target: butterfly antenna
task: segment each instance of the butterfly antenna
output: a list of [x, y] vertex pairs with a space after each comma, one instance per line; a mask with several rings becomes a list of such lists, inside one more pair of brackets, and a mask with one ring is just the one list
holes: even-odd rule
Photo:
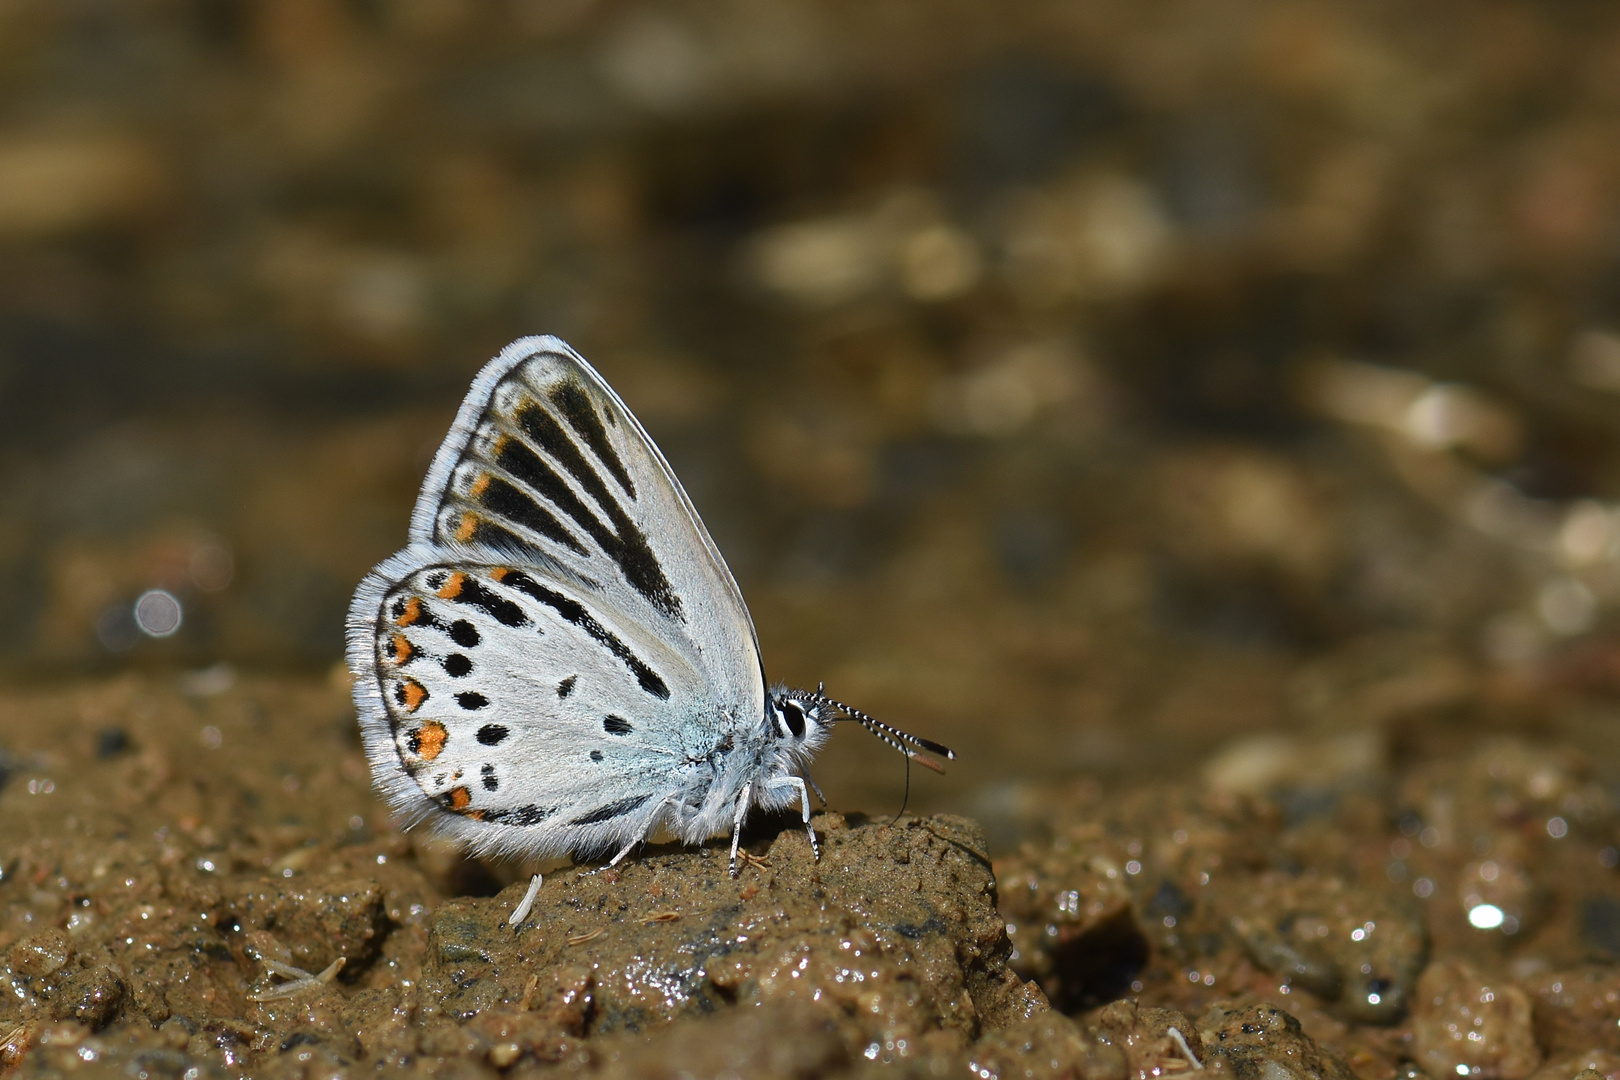
[[912, 735], [882, 722], [858, 709], [831, 698], [824, 693], [824, 684], [818, 684], [818, 689], [809, 697], [815, 702], [832, 707], [859, 723], [874, 735], [904, 755], [908, 762], [908, 784], [909, 780], [909, 762], [913, 760], [934, 771], [943, 773], [943, 767], [931, 758], [915, 751], [920, 750], [943, 757], [947, 760], [954, 760], [956, 754], [949, 748], [936, 742]]

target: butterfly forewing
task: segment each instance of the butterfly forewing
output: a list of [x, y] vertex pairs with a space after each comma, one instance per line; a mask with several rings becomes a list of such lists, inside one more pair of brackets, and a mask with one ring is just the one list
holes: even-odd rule
[[359, 589], [350, 616], [350, 660], [360, 678], [356, 695], [375, 775], [399, 811], [434, 822], [474, 847], [586, 852], [639, 833], [669, 794], [672, 769], [708, 751], [729, 727], [763, 715], [764, 684], [751, 620], [728, 570], [671, 471], [629, 411], [590, 366], [555, 338], [516, 341], [480, 373], [436, 457], [412, 517], [411, 546], [378, 567]]
[[[667, 464], [625, 406], [592, 368], [555, 339], [524, 339], [481, 373], [436, 460], [413, 516], [413, 539], [439, 545], [488, 547], [610, 593], [615, 609], [644, 623], [668, 622], [671, 644], [720, 648], [724, 656], [705, 656], [705, 666], [728, 662], [757, 669], [758, 655], [751, 621], [732, 577]], [[726, 685], [747, 685], [746, 672], [714, 670]]]

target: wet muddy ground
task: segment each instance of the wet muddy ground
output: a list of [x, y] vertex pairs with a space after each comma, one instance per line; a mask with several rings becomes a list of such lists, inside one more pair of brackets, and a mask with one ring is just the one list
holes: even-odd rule
[[[1235, 742], [1199, 779], [1105, 792], [1095, 783], [1053, 784], [1041, 792], [1039, 820], [1012, 849], [993, 851], [980, 824], [963, 817], [819, 813], [820, 862], [793, 820], [759, 820], [747, 833], [741, 875], [728, 878], [723, 840], [693, 851], [656, 846], [615, 869], [551, 868], [529, 917], [509, 927], [529, 868], [478, 864], [394, 829], [371, 793], [341, 680], [243, 678], [226, 687], [131, 676], [87, 686], [6, 695], [0, 725], [7, 737], [0, 846], [0, 1025], [5, 1066], [21, 1075], [273, 1076], [529, 1074], [839, 1076], [879, 1071], [922, 1076], [1069, 1076], [1114, 1080], [1223, 1069], [1248, 1080], [1449, 1077], [1556, 1080], [1620, 1068], [1620, 832], [1614, 793], [1574, 746], [1502, 733], [1479, 739], [1477, 715], [1429, 716], [1422, 736], [1392, 725], [1381, 748], [1251, 739]], [[1288, 752], [1320, 762], [1315, 779], [1254, 794], [1249, 781]]]

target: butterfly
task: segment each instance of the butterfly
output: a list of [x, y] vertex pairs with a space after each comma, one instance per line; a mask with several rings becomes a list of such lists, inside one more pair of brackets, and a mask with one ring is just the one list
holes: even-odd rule
[[750, 810], [800, 809], [814, 856], [820, 849], [811, 819], [809, 764], [839, 719], [853, 719], [913, 761], [939, 768], [929, 754], [955, 758], [945, 746], [904, 733], [823, 693], [766, 684], [755, 627], [731, 573], [669, 465], [630, 411], [598, 373], [563, 341], [550, 336], [516, 340], [479, 372], [430, 468], [411, 516], [407, 546], [369, 572], [355, 593], [346, 624], [346, 649], [362, 735], [376, 785], [406, 825], [425, 824], [474, 853], [546, 858], [613, 855], [612, 866], [660, 829], [691, 845], [731, 829], [731, 874], [735, 877], [741, 828]]

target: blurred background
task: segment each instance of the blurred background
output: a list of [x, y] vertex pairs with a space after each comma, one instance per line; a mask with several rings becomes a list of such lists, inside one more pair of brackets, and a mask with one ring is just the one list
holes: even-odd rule
[[[912, 805], [974, 812], [1001, 830], [1039, 813], [1047, 780], [1203, 774], [1220, 787], [1258, 791], [1305, 772], [1351, 773], [1430, 744], [1510, 730], [1567, 738], [1619, 761], [1620, 635], [1620, 9], [1601, 3], [1337, 4], [1271, 0], [990, 4], [968, 0], [750, 0], [680, 3], [553, 0], [7, 0], [0, 15], [0, 668], [16, 681], [61, 680], [137, 666], [208, 696], [247, 672], [331, 679], [349, 593], [367, 568], [402, 545], [410, 502], [473, 372], [512, 337], [555, 332], [602, 370], [664, 448], [745, 589], [773, 677], [814, 685], [960, 751], [952, 779], [913, 784]], [[836, 804], [896, 802], [905, 778], [894, 755], [852, 731], [834, 742], [818, 774]]]

